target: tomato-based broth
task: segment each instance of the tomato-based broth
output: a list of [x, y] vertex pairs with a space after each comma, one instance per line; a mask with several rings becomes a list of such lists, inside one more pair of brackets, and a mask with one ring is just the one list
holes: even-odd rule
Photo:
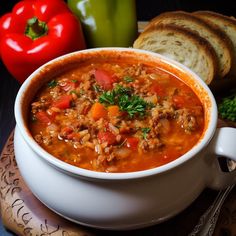
[[72, 165], [91, 170], [105, 172], [131, 172], [149, 169], [163, 165], [176, 159], [191, 149], [198, 141], [203, 133], [204, 125], [204, 109], [198, 97], [188, 86], [172, 74], [161, 69], [146, 64], [127, 61], [120, 62], [116, 61], [104, 61], [100, 61], [84, 63], [79, 66], [54, 78], [42, 87], [31, 104], [30, 119], [30, 130], [35, 140], [47, 151], [59, 159]]

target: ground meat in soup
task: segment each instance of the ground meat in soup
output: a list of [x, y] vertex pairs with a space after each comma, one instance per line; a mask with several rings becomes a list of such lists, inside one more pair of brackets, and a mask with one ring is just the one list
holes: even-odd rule
[[35, 140], [46, 150], [60, 160], [79, 167], [91, 170], [105, 172], [129, 172], [150, 169], [171, 162], [191, 149], [198, 141], [202, 134], [204, 125], [204, 110], [200, 101], [193, 91], [180, 80], [169, 73], [157, 68], [142, 64], [110, 61], [85, 64], [52, 79], [39, 91], [31, 105], [30, 120], [30, 129]]

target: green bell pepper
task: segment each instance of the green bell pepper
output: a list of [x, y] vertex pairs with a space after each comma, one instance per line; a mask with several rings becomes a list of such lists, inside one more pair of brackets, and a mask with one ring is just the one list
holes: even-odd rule
[[85, 36], [88, 47], [106, 47], [110, 46], [125, 47], [133, 46], [132, 45], [134, 41], [137, 36], [137, 26], [136, 7], [135, 0], [68, 0], [67, 2], [70, 9], [81, 21]]

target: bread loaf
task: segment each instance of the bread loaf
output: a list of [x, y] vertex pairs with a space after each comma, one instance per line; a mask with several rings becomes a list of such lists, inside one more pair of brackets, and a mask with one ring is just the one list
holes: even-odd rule
[[215, 51], [209, 42], [197, 34], [182, 27], [171, 25], [156, 25], [154, 24], [147, 29], [142, 33], [139, 36], [135, 41], [133, 47], [136, 48], [143, 49], [159, 53], [166, 56], [171, 58], [183, 64], [194, 71], [195, 73], [199, 75], [202, 80], [209, 84], [215, 76], [217, 71], [217, 57]]
[[212, 25], [207, 23], [203, 20], [193, 15], [193, 14], [182, 11], [173, 11], [171, 12], [167, 12], [163, 13], [156, 17], [145, 27], [144, 31], [155, 25], [163, 24], [167, 24], [176, 25], [184, 28], [189, 30], [205, 39], [211, 44], [215, 51], [217, 56], [218, 70], [217, 76], [223, 78], [230, 70], [233, 59], [233, 46], [231, 41], [229, 37], [223, 32]]
[[233, 44], [233, 62], [231, 67], [230, 74], [236, 76], [236, 20], [233, 18], [214, 12], [210, 11], [199, 11], [192, 13], [196, 16], [200, 18], [209, 24], [213, 25], [220, 28], [231, 40]]

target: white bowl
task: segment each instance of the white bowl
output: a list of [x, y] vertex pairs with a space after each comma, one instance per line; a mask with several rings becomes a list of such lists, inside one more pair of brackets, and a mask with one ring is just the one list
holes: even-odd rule
[[[236, 157], [236, 152], [233, 148], [233, 142], [236, 138], [236, 130], [232, 128], [223, 128], [216, 132], [217, 116], [217, 109], [215, 100], [211, 92], [204, 82], [194, 73], [182, 65], [158, 54], [136, 49], [118, 48], [100, 48], [76, 52], [62, 56], [49, 62], [38, 69], [24, 82], [18, 93], [15, 104], [15, 116], [17, 125], [15, 131], [14, 145], [16, 160], [20, 171], [26, 183], [38, 199], [51, 209], [69, 220], [85, 225], [103, 229], [132, 229], [152, 225], [163, 221], [177, 214], [191, 204], [207, 186], [218, 189], [223, 188], [235, 182], [235, 172], [229, 173], [222, 173], [215, 155], [219, 153], [230, 158]], [[36, 143], [31, 135], [27, 126], [27, 119], [30, 103], [41, 85], [50, 80], [51, 76], [75, 63], [79, 63], [84, 60], [103, 56], [112, 57], [123, 57], [138, 58], [142, 61], [152, 61], [152, 63], [172, 71], [194, 90], [199, 97], [205, 109], [205, 126], [204, 133], [199, 142], [188, 152], [176, 160], [156, 168], [142, 171], [127, 173], [104, 173], [87, 170], [70, 165], [57, 159], [45, 151]]]

